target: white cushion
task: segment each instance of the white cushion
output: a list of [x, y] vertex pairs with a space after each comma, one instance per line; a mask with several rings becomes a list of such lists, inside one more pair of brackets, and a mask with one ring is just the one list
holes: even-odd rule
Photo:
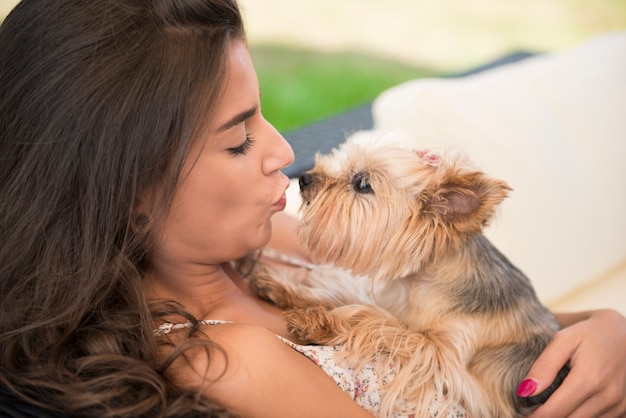
[[390, 89], [379, 96], [373, 105], [374, 129], [384, 131], [399, 128], [411, 131], [420, 147], [460, 146], [478, 166], [488, 174], [506, 181], [515, 189], [502, 205], [497, 218], [487, 230], [487, 234], [498, 247], [533, 280], [541, 299], [546, 303], [555, 302], [614, 270], [626, 260], [626, 31], [600, 36], [572, 49], [541, 55], [463, 78], [414, 80]]
[[581, 311], [605, 308], [613, 308], [619, 310], [622, 314], [626, 315], [626, 303], [625, 299], [626, 291], [626, 262], [614, 270], [608, 273], [598, 280], [587, 283], [582, 287], [560, 299], [554, 301], [549, 304], [549, 307], [556, 312], [571, 311]]

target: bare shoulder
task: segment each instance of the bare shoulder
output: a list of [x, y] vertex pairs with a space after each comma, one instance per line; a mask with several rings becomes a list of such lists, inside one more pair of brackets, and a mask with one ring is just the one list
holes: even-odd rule
[[190, 361], [181, 360], [175, 363], [172, 368], [175, 379], [182, 384], [192, 386], [200, 385], [210, 398], [238, 414], [248, 417], [320, 417], [371, 417], [371, 415], [361, 408], [347, 395], [315, 364], [278, 339], [273, 333], [261, 327], [241, 324], [226, 324], [210, 327], [206, 334], [224, 351], [212, 350], [209, 356], [194, 352], [186, 358]]

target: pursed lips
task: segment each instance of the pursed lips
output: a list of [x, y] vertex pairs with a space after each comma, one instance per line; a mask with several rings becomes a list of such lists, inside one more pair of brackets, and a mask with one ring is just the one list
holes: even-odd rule
[[283, 175], [283, 177], [286, 183], [283, 187], [281, 192], [280, 193], [280, 197], [277, 198], [272, 205], [272, 207], [280, 207], [280, 210], [283, 210], [286, 205], [286, 191], [290, 185], [290, 183], [289, 178]]

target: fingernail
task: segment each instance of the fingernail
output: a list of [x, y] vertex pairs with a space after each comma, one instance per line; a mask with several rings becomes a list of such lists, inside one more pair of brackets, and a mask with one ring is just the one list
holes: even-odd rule
[[517, 395], [520, 397], [528, 397], [534, 393], [536, 391], [537, 387], [537, 381], [529, 378], [521, 382], [521, 383], [518, 387], [517, 391]]

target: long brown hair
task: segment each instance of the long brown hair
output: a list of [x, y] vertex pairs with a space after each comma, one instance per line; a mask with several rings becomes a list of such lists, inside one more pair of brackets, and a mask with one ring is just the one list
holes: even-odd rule
[[142, 267], [148, 244], [145, 233], [135, 225], [133, 209], [139, 196], [159, 185], [167, 191], [161, 205], [166, 209], [188, 148], [200, 126], [212, 114], [223, 85], [229, 41], [245, 37], [237, 0], [24, 0], [7, 16], [0, 29], [0, 383], [31, 401], [41, 401], [67, 413], [86, 416], [181, 416], [195, 413], [218, 416], [225, 413], [192, 391], [175, 387], [166, 377], [153, 332], [155, 316], [169, 312], [166, 305], [151, 309], [142, 290]]

